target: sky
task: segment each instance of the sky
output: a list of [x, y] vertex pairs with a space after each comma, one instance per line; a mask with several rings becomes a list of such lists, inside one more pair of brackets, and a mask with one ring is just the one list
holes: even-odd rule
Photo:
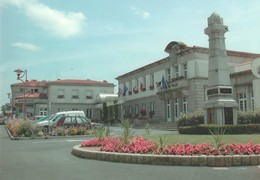
[[246, 0], [184, 0], [180, 1], [174, 0], [130, 0], [126, 1], [114, 0], [0, 0], [0, 106], [9, 102], [7, 94], [11, 92], [10, 85], [18, 82], [14, 69], [27, 70], [28, 79], [45, 80], [50, 81], [60, 79], [88, 79], [100, 81], [104, 80], [116, 84], [115, 93], [117, 93], [117, 85], [116, 77], [168, 56], [164, 51], [165, 47], [172, 41], [180, 41], [189, 46], [195, 46], [208, 47], [208, 36], [204, 34], [204, 30], [207, 26], [207, 19], [213, 12], [217, 12], [223, 19], [230, 31], [225, 34], [227, 50], [231, 50], [255, 53], [260, 53], [260, 9], [260, 0]]

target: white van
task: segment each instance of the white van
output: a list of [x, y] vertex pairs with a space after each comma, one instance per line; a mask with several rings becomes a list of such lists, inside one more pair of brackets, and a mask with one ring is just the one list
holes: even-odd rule
[[41, 127], [46, 130], [47, 129], [51, 126], [53, 126], [51, 125], [57, 121], [55, 120], [57, 120], [62, 116], [70, 116], [68, 115], [76, 116], [80, 116], [85, 117], [85, 115], [84, 111], [66, 111], [62, 112], [58, 112], [53, 115], [53, 117], [52, 115], [50, 119], [47, 119], [43, 121], [36, 123], [37, 128], [38, 127]]

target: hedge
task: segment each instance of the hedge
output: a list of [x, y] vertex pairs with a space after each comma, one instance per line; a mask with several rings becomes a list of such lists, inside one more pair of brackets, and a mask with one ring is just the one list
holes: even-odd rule
[[220, 128], [224, 128], [225, 130], [225, 134], [255, 134], [260, 133], [260, 124], [251, 124], [233, 125], [226, 125], [220, 126], [211, 124], [207, 125], [203, 124], [204, 125], [192, 126], [186, 126], [178, 127], [178, 132], [181, 134], [210, 134], [210, 130], [213, 132], [217, 131], [219, 127]]

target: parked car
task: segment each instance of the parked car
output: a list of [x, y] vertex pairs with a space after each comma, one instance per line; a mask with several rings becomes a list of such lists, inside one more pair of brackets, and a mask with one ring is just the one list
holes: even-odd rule
[[37, 115], [32, 118], [33, 121], [37, 121], [37, 120], [47, 117], [43, 115]]
[[61, 127], [61, 126], [64, 127], [68, 128], [71, 127], [84, 127], [95, 128], [101, 126], [101, 124], [97, 123], [92, 123], [91, 120], [85, 117], [79, 116], [73, 115], [75, 116], [69, 115], [67, 116], [59, 116], [55, 122], [55, 123], [52, 124], [52, 128]]
[[54, 114], [53, 116], [41, 121], [36, 123], [36, 126], [43, 129], [43, 131], [47, 131], [49, 128], [50, 127], [56, 122], [57, 122], [57, 121], [60, 117], [72, 115], [85, 117], [85, 115], [84, 111], [66, 111], [62, 112], [59, 112]]
[[42, 118], [36, 119], [38, 120], [33, 121], [34, 124], [37, 124], [38, 123], [46, 120], [47, 121], [52, 119], [55, 115], [56, 114], [52, 114], [48, 115]]

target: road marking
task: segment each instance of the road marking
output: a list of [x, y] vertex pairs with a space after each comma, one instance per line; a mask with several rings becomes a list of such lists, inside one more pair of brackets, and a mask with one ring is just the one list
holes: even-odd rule
[[42, 143], [40, 144], [45, 143], [53, 143], [64, 142], [64, 140], [62, 141], [41, 141], [31, 142], [31, 143], [35, 144]]
[[34, 144], [51, 143], [55, 143], [70, 142], [79, 142], [84, 140], [79, 139], [75, 139], [73, 140], [50, 140], [40, 141], [36, 141], [30, 142]]
[[65, 140], [69, 142], [75, 142], [82, 141], [84, 140]]
[[230, 168], [226, 167], [216, 167], [212, 169], [216, 170], [228, 170]]

